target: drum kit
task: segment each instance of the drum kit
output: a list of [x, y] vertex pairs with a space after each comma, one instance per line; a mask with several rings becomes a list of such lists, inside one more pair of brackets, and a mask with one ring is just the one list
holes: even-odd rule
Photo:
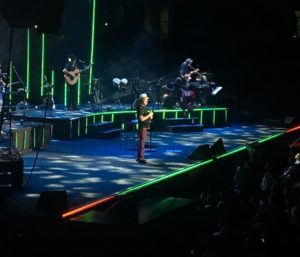
[[178, 99], [178, 93], [181, 97], [183, 92], [193, 91], [195, 98], [195, 104], [202, 106], [207, 106], [207, 99], [209, 95], [214, 96], [223, 88], [219, 86], [214, 82], [214, 74], [207, 72], [196, 72], [191, 75], [191, 78], [187, 81], [179, 79], [180, 80], [178, 83], [178, 78], [173, 82], [166, 84], [161, 87], [162, 96], [161, 97], [164, 108], [170, 108], [177, 105]]

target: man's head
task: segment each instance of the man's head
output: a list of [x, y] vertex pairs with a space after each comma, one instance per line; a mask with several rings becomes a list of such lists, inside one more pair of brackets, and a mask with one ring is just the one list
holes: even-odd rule
[[141, 95], [140, 93], [139, 99], [141, 103], [146, 104], [148, 103], [149, 98], [147, 94], [146, 93], [142, 93]]
[[187, 58], [186, 61], [186, 63], [191, 65], [193, 62], [194, 61], [190, 58]]
[[76, 56], [74, 54], [70, 54], [68, 57], [68, 60], [70, 63], [74, 63], [76, 60]]

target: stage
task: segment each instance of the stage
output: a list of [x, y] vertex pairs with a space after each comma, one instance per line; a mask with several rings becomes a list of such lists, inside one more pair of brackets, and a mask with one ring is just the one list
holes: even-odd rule
[[[68, 208], [71, 209], [91, 201], [110, 195], [114, 193], [172, 172], [197, 162], [187, 158], [198, 146], [207, 144], [212, 145], [221, 137], [226, 151], [242, 146], [250, 142], [284, 131], [284, 127], [280, 125], [276, 126], [263, 124], [234, 123], [229, 126], [218, 128], [206, 128], [201, 132], [186, 132], [174, 133], [163, 131], [152, 131], [151, 142], [147, 141], [146, 156], [149, 164], [141, 165], [136, 162], [136, 153], [135, 142], [130, 139], [125, 146], [121, 137], [106, 139], [87, 138], [83, 137], [76, 140], [58, 140], [52, 139], [48, 145], [39, 150], [38, 157], [36, 150], [23, 153], [24, 167], [24, 175], [22, 189], [7, 192], [7, 204], [8, 210], [27, 213], [37, 213], [36, 205], [41, 193], [47, 191], [65, 190], [67, 192]], [[132, 132], [128, 131], [129, 137]], [[37, 164], [33, 167], [35, 160]]]

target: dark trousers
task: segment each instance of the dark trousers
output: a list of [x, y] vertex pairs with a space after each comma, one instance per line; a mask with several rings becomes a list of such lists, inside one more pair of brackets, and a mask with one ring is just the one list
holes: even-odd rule
[[138, 134], [138, 138], [139, 140], [138, 144], [138, 148], [137, 159], [140, 160], [144, 160], [144, 154], [145, 146], [147, 138], [147, 128], [143, 128], [139, 129]]
[[67, 101], [67, 108], [70, 109], [77, 109], [77, 85], [68, 85], [67, 88], [67, 94], [68, 92]]

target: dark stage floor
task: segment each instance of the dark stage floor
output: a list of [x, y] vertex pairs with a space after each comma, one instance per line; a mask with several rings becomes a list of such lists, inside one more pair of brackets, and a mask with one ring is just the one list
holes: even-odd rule
[[[233, 123], [231, 127], [217, 128], [207, 128], [201, 132], [172, 133], [168, 132], [152, 132], [151, 148], [146, 149], [146, 158], [150, 163], [146, 165], [140, 165], [135, 160], [136, 156], [135, 143], [128, 139], [126, 144], [118, 138], [108, 139], [81, 139], [68, 141], [60, 140], [52, 140], [49, 145], [41, 150], [38, 155], [36, 151], [28, 152], [23, 155], [24, 163], [24, 185], [21, 190], [7, 193], [7, 209], [13, 211], [31, 213], [36, 212], [36, 203], [42, 191], [67, 190], [69, 209], [114, 193], [173, 171], [195, 162], [186, 157], [200, 145], [205, 144], [212, 144], [219, 138], [223, 139], [225, 151], [285, 130], [283, 127], [260, 124], [249, 124]], [[37, 155], [36, 166], [32, 168]]]

